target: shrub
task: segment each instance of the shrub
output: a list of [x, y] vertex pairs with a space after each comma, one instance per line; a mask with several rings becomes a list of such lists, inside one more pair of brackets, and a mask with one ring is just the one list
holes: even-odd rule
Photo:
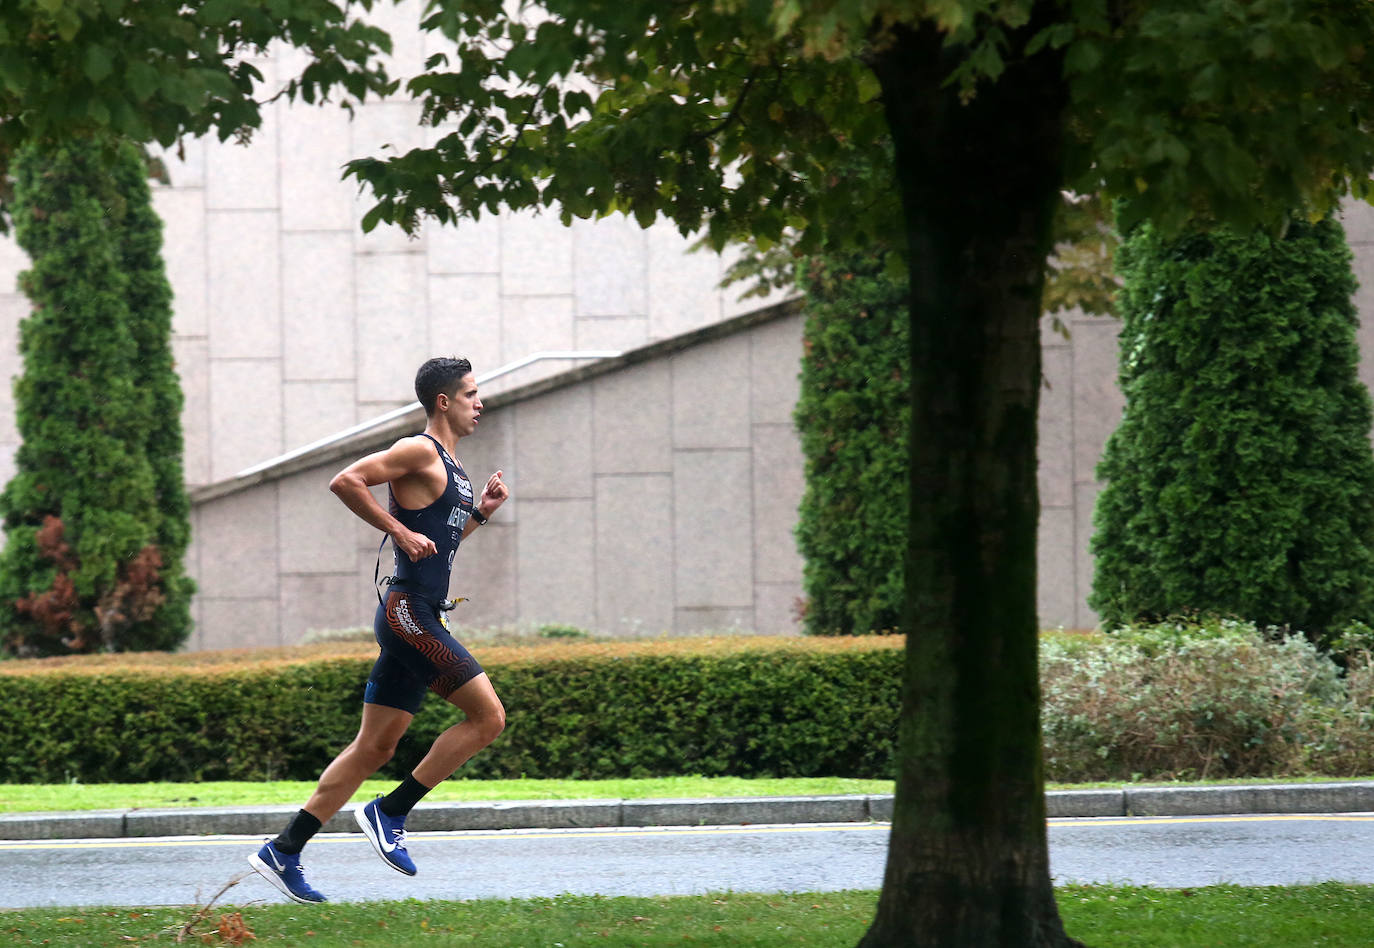
[[[778, 639], [748, 637], [600, 643], [582, 641], [482, 649], [479, 655], [508, 708], [508, 730], [464, 768], [465, 777], [597, 778], [682, 775], [891, 777], [903, 660], [901, 637], [866, 636]], [[1321, 774], [1346, 775], [1374, 773], [1374, 665], [1367, 654], [1354, 655], [1345, 678], [1301, 636], [1271, 635], [1246, 622], [1205, 618], [1132, 628], [1118, 634], [1046, 634], [1041, 643], [1046, 779], [1066, 781]], [[338, 643], [293, 649], [214, 653], [97, 655], [0, 663], [7, 713], [0, 717], [0, 774], [14, 782], [313, 779], [356, 732], [363, 685], [376, 648]], [[430, 696], [384, 775], [398, 778], [408, 772], [457, 712]]]
[[[868, 636], [863, 639], [582, 643], [488, 650], [481, 657], [508, 710], [507, 729], [495, 744], [473, 759], [462, 771], [468, 777], [595, 778], [690, 775], [891, 777], [901, 661], [900, 641]], [[199, 666], [190, 661], [155, 664], [134, 655], [135, 662], [8, 662], [0, 666], [8, 706], [0, 721], [0, 772], [14, 782], [254, 779], [314, 779], [356, 732], [364, 682], [375, 650], [348, 657]], [[430, 696], [385, 774], [398, 777], [410, 772], [436, 736], [455, 721], [456, 710]]]
[[592, 635], [586, 630], [573, 625], [554, 623], [546, 623], [538, 627], [537, 632], [540, 637], [552, 639], [565, 638], [588, 638]]
[[812, 258], [802, 281], [807, 294], [800, 393], [795, 415], [805, 462], [805, 488], [795, 532], [803, 558], [804, 628], [810, 634], [861, 634], [898, 629], [902, 612], [908, 519], [907, 493], [909, 422], [906, 281], [886, 274], [882, 254]]
[[1127, 404], [1120, 424], [1108, 441], [1097, 473], [1106, 482], [1095, 511], [1095, 574], [1089, 603], [1109, 626], [1199, 611], [1245, 616], [1265, 625], [1300, 628], [1321, 641], [1350, 619], [1370, 619], [1374, 605], [1374, 464], [1369, 441], [1371, 414], [1368, 392], [1359, 380], [1351, 256], [1339, 223], [1293, 220], [1284, 236], [1215, 232], [1164, 241], [1147, 225], [1128, 237], [1116, 257], [1123, 278], [1120, 380]]
[[1329, 776], [1365, 776], [1374, 772], [1374, 656], [1368, 649], [1347, 654], [1343, 696], [1340, 703], [1317, 709], [1317, 720], [1310, 739], [1303, 749], [1302, 771]]
[[1199, 620], [1177, 620], [1125, 629], [1087, 650], [1048, 641], [1042, 644], [1041, 670], [1046, 771], [1051, 779], [1067, 781], [1226, 777], [1294, 773], [1304, 760], [1304, 744], [1318, 732], [1321, 710], [1340, 703], [1343, 693], [1336, 666], [1301, 636], [1265, 635], [1249, 622], [1212, 618]]

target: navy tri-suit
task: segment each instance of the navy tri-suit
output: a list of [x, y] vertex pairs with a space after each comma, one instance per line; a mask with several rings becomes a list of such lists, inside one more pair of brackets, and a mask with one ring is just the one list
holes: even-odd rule
[[453, 560], [474, 507], [473, 487], [462, 468], [437, 440], [424, 433], [435, 446], [445, 466], [447, 482], [444, 492], [430, 505], [414, 511], [400, 506], [388, 486], [389, 510], [406, 527], [433, 540], [437, 552], [414, 562], [393, 544], [394, 572], [374, 618], [374, 634], [382, 651], [367, 681], [364, 701], [416, 713], [427, 689], [447, 699], [457, 689], [483, 672], [479, 663], [449, 632], [440, 618], [440, 605], [447, 596]]

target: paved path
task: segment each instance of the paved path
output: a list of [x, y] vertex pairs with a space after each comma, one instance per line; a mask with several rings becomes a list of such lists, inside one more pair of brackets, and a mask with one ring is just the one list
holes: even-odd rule
[[[325, 834], [308, 847], [306, 863], [311, 881], [335, 901], [417, 898], [450, 900], [547, 896], [569, 893], [639, 896], [704, 893], [727, 890], [764, 892], [879, 888], [889, 840], [886, 823], [811, 824], [795, 825], [523, 830], [422, 833], [411, 836], [411, 849], [421, 870], [415, 878], [404, 877], [383, 865], [360, 835]], [[1053, 819], [1049, 826], [1051, 869], [1057, 883], [1100, 882], [1192, 887], [1227, 882], [1249, 885], [1289, 884], [1333, 880], [1374, 884], [1374, 814], [1288, 814], [1235, 816]], [[124, 905], [189, 904], [205, 901], [231, 880], [240, 880], [221, 901], [226, 904], [285, 900], [272, 886], [247, 870], [246, 857], [258, 847], [259, 837], [212, 837], [0, 842], [0, 908], [52, 905]]]
[[[308, 879], [334, 902], [412, 898], [453, 900], [590, 894], [647, 896], [732, 891], [767, 892], [879, 887], [887, 842], [887, 825], [870, 823], [785, 826], [503, 831], [411, 835], [409, 847], [420, 870], [414, 878], [401, 875], [382, 863], [360, 834], [318, 836], [304, 852]], [[239, 905], [252, 900], [287, 901], [277, 890], [249, 870], [246, 860], [262, 840], [248, 837], [187, 838], [0, 843], [0, 908], [63, 905], [127, 905], [192, 904], [210, 898], [229, 880], [242, 879], [220, 902]]]
[[1249, 886], [1288, 885], [1332, 881], [1374, 884], [1374, 813], [1351, 814], [1292, 814], [1051, 820], [1049, 832], [1051, 870], [1056, 882], [1110, 883], [1186, 888], [1228, 883]]

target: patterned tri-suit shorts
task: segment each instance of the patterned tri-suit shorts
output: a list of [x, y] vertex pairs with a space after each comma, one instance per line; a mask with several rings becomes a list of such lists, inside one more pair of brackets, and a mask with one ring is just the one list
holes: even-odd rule
[[374, 634], [381, 650], [367, 682], [364, 701], [417, 713], [427, 689], [446, 699], [459, 688], [484, 672], [478, 662], [448, 631], [440, 620], [437, 604], [414, 594], [392, 589], [378, 607], [374, 623]]

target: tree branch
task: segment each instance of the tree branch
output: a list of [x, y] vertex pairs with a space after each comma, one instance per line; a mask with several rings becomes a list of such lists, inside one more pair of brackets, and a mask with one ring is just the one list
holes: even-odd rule
[[737, 120], [741, 109], [758, 75], [758, 66], [751, 68], [737, 98], [729, 111], [723, 119], [712, 127], [689, 135], [686, 141], [690, 144], [711, 138], [726, 128]]

